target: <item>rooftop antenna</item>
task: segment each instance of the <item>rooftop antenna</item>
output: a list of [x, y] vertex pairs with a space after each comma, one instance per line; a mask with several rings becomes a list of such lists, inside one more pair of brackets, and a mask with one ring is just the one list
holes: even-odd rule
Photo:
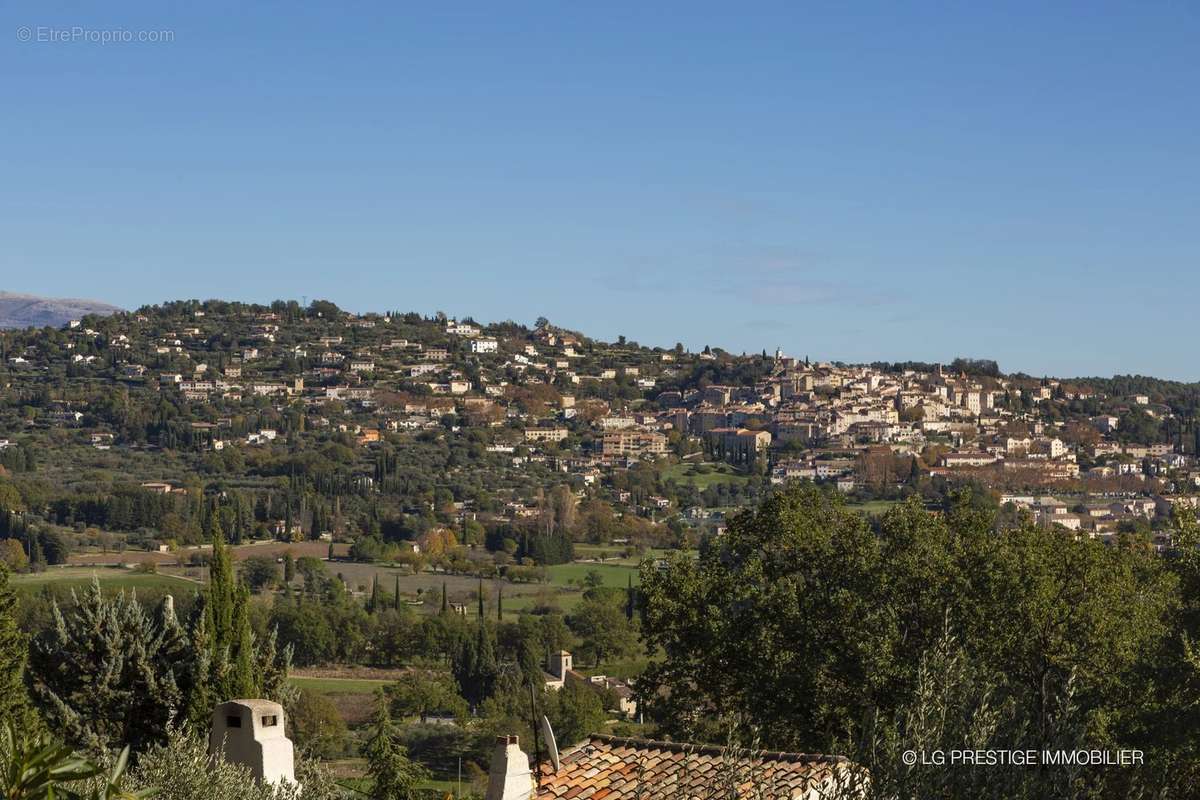
[[536, 785], [540, 790], [541, 771], [539, 731], [540, 727], [537, 722], [535, 695], [534, 684], [532, 679], [529, 684], [529, 688], [531, 711], [531, 726], [533, 730], [534, 740], [534, 766], [533, 770], [535, 775]]
[[543, 714], [542, 719], [542, 733], [546, 741], [549, 756], [554, 768], [555, 774], [560, 769], [560, 757], [554, 733], [550, 722], [547, 716]]

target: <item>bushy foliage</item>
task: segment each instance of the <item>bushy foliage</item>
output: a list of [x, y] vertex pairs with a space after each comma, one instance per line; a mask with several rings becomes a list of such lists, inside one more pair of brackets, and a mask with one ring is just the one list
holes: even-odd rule
[[21, 723], [27, 710], [27, 694], [23, 676], [27, 655], [28, 639], [18, 626], [16, 616], [16, 596], [9, 584], [8, 570], [0, 563], [0, 725]]
[[129, 744], [137, 751], [165, 737], [167, 730], [184, 717], [191, 692], [196, 688], [196, 663], [185, 632], [168, 603], [151, 612], [139, 603], [135, 595], [122, 592], [111, 598], [104, 597], [97, 580], [66, 614], [55, 605], [53, 628], [33, 640], [30, 655], [30, 676], [35, 699], [50, 728], [71, 743], [100, 753]]
[[274, 786], [258, 782], [246, 767], [210, 757], [204, 736], [173, 728], [165, 740], [146, 751], [129, 777], [133, 787], [156, 788], [156, 800], [338, 800], [344, 796], [327, 772], [311, 761], [302, 759], [297, 761], [296, 770], [297, 783]]
[[825, 752], [863, 733], [863, 720], [876, 713], [890, 719], [913, 702], [922, 687], [922, 659], [935, 648], [948, 614], [967, 658], [997, 678], [998, 701], [1008, 703], [1036, 741], [1052, 741], [1059, 712], [1057, 689], [1066, 686], [1093, 745], [1155, 741], [1138, 720], [1151, 705], [1143, 672], [1161, 661], [1178, 599], [1178, 580], [1162, 558], [1138, 548], [1111, 548], [1063, 533], [1027, 527], [996, 534], [989, 511], [962, 498], [942, 517], [911, 503], [889, 512], [876, 531], [835, 496], [811, 487], [795, 487], [766, 501], [757, 511], [734, 518], [727, 534], [695, 560], [677, 559], [667, 570], [643, 569], [644, 633], [649, 648], [663, 653], [637, 684], [643, 707], [673, 735], [694, 740], [721, 740], [713, 721], [745, 715], [772, 747]]
[[324, 693], [302, 690], [288, 710], [287, 718], [289, 734], [297, 748], [310, 756], [328, 759], [341, 757], [346, 750], [348, 732], [346, 725], [334, 703]]
[[443, 671], [411, 669], [384, 689], [392, 716], [403, 718], [415, 716], [424, 724], [432, 713], [446, 713], [461, 719], [467, 716], [468, 710], [466, 702], [459, 693], [459, 687], [452, 676]]
[[594, 586], [585, 592], [582, 602], [568, 618], [567, 623], [580, 640], [578, 654], [598, 665], [602, 660], [624, 658], [636, 652], [638, 645], [638, 632], [635, 624], [627, 618], [628, 595], [625, 590]]
[[286, 677], [290, 662], [288, 654], [277, 650], [274, 633], [255, 641], [244, 614], [230, 616], [241, 656], [231, 661], [227, 644], [220, 649], [212, 632], [212, 601], [198, 604], [187, 628], [177, 618], [169, 595], [154, 609], [147, 608], [132, 592], [105, 597], [97, 580], [81, 597], [72, 592], [72, 603], [65, 611], [53, 604], [53, 625], [34, 639], [30, 648], [29, 677], [33, 698], [49, 726], [69, 743], [99, 753], [129, 744], [135, 753], [164, 740], [170, 727], [187, 721], [206, 726], [213, 705], [222, 698], [260, 696], [283, 701], [290, 700]]
[[371, 734], [364, 751], [367, 762], [367, 774], [371, 781], [370, 793], [374, 800], [414, 800], [418, 785], [429, 776], [428, 770], [408, 758], [407, 751], [401, 742], [400, 733], [392, 722], [386, 701], [381, 696]]
[[152, 788], [133, 789], [128, 787], [125, 774], [129, 756], [129, 747], [122, 749], [110, 766], [101, 765], [73, 751], [70, 747], [51, 740], [39, 732], [17, 729], [8, 721], [0, 725], [0, 797], [10, 800], [142, 800], [155, 794]]

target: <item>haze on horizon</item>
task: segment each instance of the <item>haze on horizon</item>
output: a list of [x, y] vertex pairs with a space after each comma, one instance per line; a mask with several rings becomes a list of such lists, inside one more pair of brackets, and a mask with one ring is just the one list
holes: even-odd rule
[[[275, 5], [180, 8], [138, 2], [45, 8], [30, 4], [0, 10], [6, 123], [0, 130], [0, 289], [54, 297], [88, 297], [128, 308], [180, 298], [329, 299], [354, 311], [414, 310], [530, 323], [538, 317], [609, 340], [621, 335], [648, 345], [770, 350], [850, 362], [992, 358], [1005, 370], [1066, 377], [1136, 373], [1187, 380], [1200, 378], [1191, 350], [1200, 247], [1200, 111], [1193, 100], [1200, 16], [1195, 8], [1107, 3], [989, 7], [759, 4], [750, 9], [697, 4], [468, 7], [360, 5], [350, 12]], [[37, 30], [72, 28], [172, 31], [172, 42], [38, 42]]]

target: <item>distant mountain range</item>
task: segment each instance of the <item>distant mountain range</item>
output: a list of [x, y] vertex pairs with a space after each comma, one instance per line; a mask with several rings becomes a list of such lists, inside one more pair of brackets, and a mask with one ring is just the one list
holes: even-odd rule
[[0, 291], [0, 329], [53, 326], [57, 327], [88, 314], [108, 315], [123, 310], [115, 306], [97, 301], [83, 299], [49, 298]]

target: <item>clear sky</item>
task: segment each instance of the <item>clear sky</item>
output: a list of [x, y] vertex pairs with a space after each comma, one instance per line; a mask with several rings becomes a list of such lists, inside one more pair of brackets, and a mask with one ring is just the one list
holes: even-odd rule
[[[8, 2], [0, 12], [0, 290], [101, 299], [127, 307], [177, 298], [328, 298], [351, 310], [412, 310], [531, 322], [540, 315], [593, 335], [661, 345], [714, 346], [852, 361], [991, 357], [1005, 370], [1058, 375], [1137, 373], [1200, 379], [1195, 351], [1200, 281], [1200, 5], [1191, 2], [721, 3], [686, 2], [146, 3]], [[87, 42], [112, 30], [128, 31], [135, 41]], [[173, 41], [137, 42], [164, 30]]]

